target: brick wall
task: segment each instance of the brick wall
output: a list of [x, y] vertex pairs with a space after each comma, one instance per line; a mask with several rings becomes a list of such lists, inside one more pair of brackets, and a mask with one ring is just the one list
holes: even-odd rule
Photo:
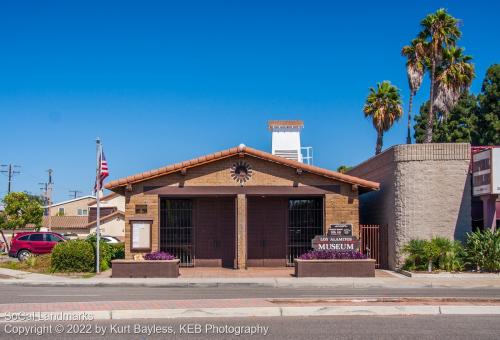
[[389, 268], [393, 269], [401, 266], [404, 258], [400, 248], [413, 238], [428, 239], [438, 235], [452, 239], [463, 239], [471, 224], [471, 190], [468, 172], [470, 160], [470, 145], [465, 143], [447, 144], [427, 144], [397, 145], [353, 168], [349, 174], [380, 182], [382, 190], [365, 194], [360, 196], [360, 220], [362, 224], [379, 224], [388, 229], [381, 243], [386, 248]]
[[[133, 185], [132, 191], [126, 193], [126, 202], [125, 213], [126, 217], [125, 240], [127, 258], [131, 258], [134, 254], [130, 252], [130, 221], [136, 219], [150, 219], [152, 223], [152, 251], [159, 250], [159, 200], [158, 195], [143, 194], [144, 187], [171, 186], [241, 186], [230, 177], [230, 168], [236, 162], [243, 160], [251, 165], [253, 173], [251, 178], [244, 186], [307, 186], [340, 185], [340, 193], [325, 194], [324, 228], [327, 229], [330, 224], [344, 222], [353, 223], [354, 233], [359, 235], [359, 210], [358, 191], [349, 184], [305, 172], [298, 174], [295, 169], [249, 156], [243, 157], [235, 156], [204, 165], [188, 169], [185, 175], [175, 173], [152, 179]], [[247, 241], [243, 235], [236, 239], [238, 244], [238, 265], [244, 265], [242, 258], [246, 255], [246, 249], [241, 245]], [[243, 210], [246, 204], [244, 198], [239, 195], [237, 202], [237, 216], [244, 219], [247, 212]], [[149, 212], [145, 215], [135, 215], [135, 204], [146, 204]], [[239, 231], [246, 230], [246, 223], [241, 222], [236, 224]]]
[[[125, 208], [125, 246], [126, 258], [130, 259], [136, 254], [145, 252], [135, 251], [131, 253], [131, 221], [138, 220], [147, 220], [152, 222], [151, 241], [152, 252], [159, 250], [159, 199], [157, 195], [146, 195], [141, 192], [134, 190], [130, 193], [126, 193]], [[135, 215], [135, 206], [136, 204], [147, 205], [147, 214]]]

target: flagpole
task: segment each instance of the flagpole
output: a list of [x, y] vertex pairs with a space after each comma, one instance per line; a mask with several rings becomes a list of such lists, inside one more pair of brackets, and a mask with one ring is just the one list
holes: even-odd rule
[[96, 215], [96, 274], [100, 274], [100, 250], [99, 252], [100, 244], [100, 192], [101, 188], [100, 179], [100, 160], [102, 149], [101, 143], [99, 138], [97, 138], [96, 141], [97, 166], [96, 171], [96, 210], [97, 208]]

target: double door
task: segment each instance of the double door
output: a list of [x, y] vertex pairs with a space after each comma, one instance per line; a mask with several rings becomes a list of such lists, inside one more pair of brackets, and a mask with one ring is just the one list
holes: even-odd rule
[[288, 199], [280, 197], [247, 197], [247, 244], [248, 248], [247, 259], [247, 266], [267, 266], [271, 267], [286, 266], [287, 239]]
[[235, 250], [235, 199], [232, 197], [222, 198], [198, 198], [194, 200], [195, 257], [194, 265], [197, 266], [225, 267], [230, 268], [234, 268]]

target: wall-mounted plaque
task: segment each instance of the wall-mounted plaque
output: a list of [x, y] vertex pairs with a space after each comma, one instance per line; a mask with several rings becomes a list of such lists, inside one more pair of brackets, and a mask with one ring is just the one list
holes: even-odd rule
[[131, 221], [131, 250], [151, 250], [151, 221]]
[[331, 224], [328, 233], [329, 236], [346, 237], [352, 237], [352, 224]]

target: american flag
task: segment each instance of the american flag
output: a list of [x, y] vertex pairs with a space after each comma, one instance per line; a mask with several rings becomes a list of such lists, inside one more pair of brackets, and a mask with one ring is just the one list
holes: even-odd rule
[[109, 176], [109, 172], [108, 165], [103, 151], [102, 148], [99, 157], [99, 159], [98, 170], [96, 178], [95, 189], [96, 192], [102, 189], [104, 179]]

